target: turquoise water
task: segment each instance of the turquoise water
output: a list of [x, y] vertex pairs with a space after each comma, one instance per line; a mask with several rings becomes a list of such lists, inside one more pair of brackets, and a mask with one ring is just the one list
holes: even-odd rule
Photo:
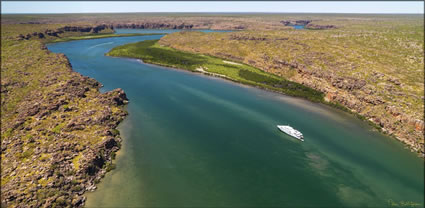
[[296, 29], [305, 29], [305, 25], [293, 25], [293, 28]]
[[[424, 205], [424, 162], [407, 150], [399, 143], [376, 132], [362, 122], [345, 113], [307, 101], [236, 84], [223, 80], [183, 71], [144, 64], [136, 60], [103, 56], [113, 47], [127, 43], [160, 38], [161, 35], [135, 37], [122, 37], [64, 42], [47, 46], [51, 51], [66, 54], [76, 72], [96, 79], [104, 85], [102, 92], [118, 88], [124, 89], [130, 101], [128, 108], [129, 115], [120, 126], [124, 141], [116, 161], [117, 167], [104, 178], [96, 191], [87, 194], [87, 207], [272, 207], [389, 207], [388, 201], [399, 203], [406, 201]], [[304, 133], [305, 142], [301, 142], [278, 131], [277, 124], [288, 124]]]

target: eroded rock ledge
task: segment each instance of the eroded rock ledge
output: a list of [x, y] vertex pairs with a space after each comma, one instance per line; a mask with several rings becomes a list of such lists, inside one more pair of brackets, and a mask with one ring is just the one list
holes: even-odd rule
[[314, 21], [310, 20], [283, 20], [279, 22], [281, 23], [285, 26], [305, 26], [305, 28], [310, 29], [315, 29], [319, 30], [326, 29], [333, 29], [338, 28], [334, 25], [323, 25], [315, 24], [311, 23]]
[[59, 35], [67, 32], [71, 32], [88, 33], [96, 34], [100, 32], [108, 29], [113, 30], [113, 26], [109, 25], [101, 24], [103, 25], [91, 26], [66, 26], [53, 30], [47, 29], [42, 32], [36, 32], [25, 34], [27, 35], [19, 34], [17, 37], [18, 40], [23, 40], [23, 39], [27, 40], [33, 37], [37, 37], [41, 39], [46, 37], [47, 36], [55, 37], [59, 37]]

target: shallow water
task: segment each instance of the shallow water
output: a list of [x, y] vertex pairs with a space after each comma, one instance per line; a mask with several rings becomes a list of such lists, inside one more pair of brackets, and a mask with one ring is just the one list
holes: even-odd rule
[[[339, 207], [343, 206], [354, 207], [389, 207], [388, 200], [398, 203], [407, 201], [424, 205], [424, 165], [422, 160], [403, 148], [401, 144], [372, 130], [369, 126], [347, 114], [321, 105], [302, 100], [232, 83], [228, 81], [183, 71], [148, 65], [135, 60], [103, 56], [113, 47], [127, 43], [160, 38], [160, 35], [137, 37], [122, 37], [65, 42], [47, 46], [51, 51], [66, 54], [76, 72], [96, 79], [104, 85], [103, 91], [121, 88], [125, 90], [130, 101], [128, 108], [129, 115], [119, 127], [124, 140], [116, 161], [117, 168], [108, 174], [99, 185], [97, 191], [87, 194], [87, 207], [159, 207], [252, 206], [256, 207], [277, 206], [304, 207], [308, 206]], [[288, 124], [304, 133], [305, 142], [301, 142], [278, 131], [277, 124]]]

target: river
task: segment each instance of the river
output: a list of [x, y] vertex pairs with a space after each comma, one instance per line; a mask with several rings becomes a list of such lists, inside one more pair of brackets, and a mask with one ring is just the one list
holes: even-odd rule
[[[65, 42], [48, 45], [49, 50], [58, 53], [64, 53], [69, 59], [75, 71], [95, 79], [103, 84], [102, 92], [118, 88], [124, 89], [130, 102], [127, 108], [129, 115], [119, 127], [123, 138], [123, 145], [115, 161], [117, 168], [106, 175], [95, 192], [87, 194], [86, 207], [238, 207], [284, 207], [296, 207], [319, 206], [326, 207], [388, 207], [390, 202], [399, 204], [405, 202], [424, 205], [424, 161], [404, 148], [402, 144], [375, 131], [363, 122], [343, 112], [304, 100], [273, 93], [194, 73], [145, 64], [136, 60], [103, 56], [111, 48], [128, 43], [159, 38], [163, 35], [122, 37]], [[304, 133], [305, 142], [301, 142], [282, 133], [275, 127], [279, 124], [288, 124]], [[118, 30], [118, 32], [153, 32], [150, 30]]]

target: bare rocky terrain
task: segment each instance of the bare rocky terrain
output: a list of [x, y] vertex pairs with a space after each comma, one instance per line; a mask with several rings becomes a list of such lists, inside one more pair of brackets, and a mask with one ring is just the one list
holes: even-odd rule
[[[21, 32], [26, 28], [15, 25], [6, 26], [2, 25], [2, 30], [12, 34], [2, 34], [1, 91], [1, 189], [2, 207], [82, 207], [85, 201], [84, 192], [96, 189], [96, 185], [105, 174], [114, 167], [112, 160], [115, 154], [120, 148], [121, 138], [117, 126], [127, 114], [123, 107], [128, 102], [125, 94], [120, 88], [103, 94], [98, 91], [102, 85], [95, 80], [81, 75], [73, 71], [67, 58], [62, 54], [56, 54], [49, 52], [40, 40], [44, 40], [62, 35], [69, 31], [85, 33], [93, 33], [93, 28], [88, 27], [77, 29], [70, 27], [60, 27], [54, 30], [42, 28], [33, 31], [38, 35], [23, 37], [18, 33], [13, 33], [14, 29]], [[54, 35], [51, 31], [65, 31]]]

